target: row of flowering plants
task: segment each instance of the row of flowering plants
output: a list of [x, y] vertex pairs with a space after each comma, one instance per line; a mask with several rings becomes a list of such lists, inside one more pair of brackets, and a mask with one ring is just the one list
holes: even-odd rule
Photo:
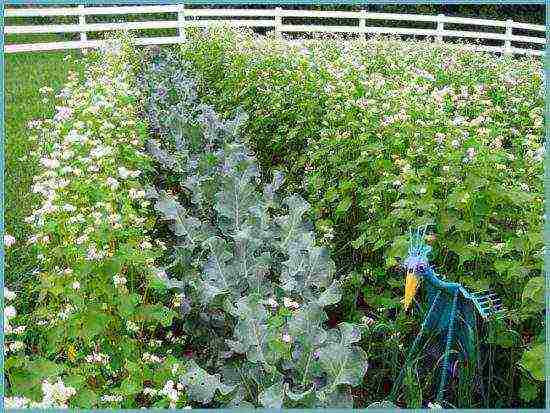
[[32, 277], [16, 289], [8, 285], [4, 291], [5, 305], [4, 311], [6, 407], [56, 408], [71, 407], [88, 408], [187, 407], [185, 393], [177, 378], [184, 371], [179, 349], [184, 345], [185, 338], [177, 335], [168, 328], [177, 312], [165, 288], [156, 282], [155, 260], [165, 249], [164, 245], [151, 239], [150, 234], [155, 222], [150, 216], [140, 179], [151, 167], [149, 157], [142, 152], [147, 129], [136, 110], [138, 92], [133, 75], [134, 51], [126, 45], [114, 43], [100, 53], [91, 53], [86, 61], [87, 71], [82, 79], [72, 73], [59, 96], [59, 105], [53, 119], [35, 120], [29, 126], [40, 143], [40, 150], [30, 156], [37, 156], [41, 166], [39, 174], [34, 177], [33, 191], [40, 194], [41, 202], [25, 219], [34, 234], [27, 240], [4, 239], [7, 246], [19, 241], [35, 251], [39, 264]]

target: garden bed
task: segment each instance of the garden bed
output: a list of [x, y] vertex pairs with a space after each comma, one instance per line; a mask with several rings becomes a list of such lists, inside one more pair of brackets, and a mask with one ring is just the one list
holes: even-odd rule
[[[439, 273], [472, 289], [494, 288], [509, 310], [506, 319], [485, 324], [480, 345], [482, 357], [475, 384], [458, 367], [445, 398], [451, 407], [536, 407], [542, 405], [543, 326], [542, 321], [542, 99], [539, 60], [502, 58], [425, 43], [375, 39], [364, 41], [313, 40], [294, 45], [244, 32], [214, 30], [189, 34], [189, 41], [181, 48], [135, 50], [120, 42], [86, 58], [86, 74], [68, 79], [52, 119], [31, 123], [41, 145], [33, 155], [40, 167], [31, 187], [42, 203], [24, 212], [31, 236], [26, 240], [6, 238], [10, 248], [24, 248], [36, 261], [36, 271], [18, 285], [8, 282], [5, 311], [7, 406], [30, 407], [129, 408], [150, 407], [362, 407], [387, 398], [419, 326], [423, 297], [411, 315], [402, 311], [403, 278], [398, 259], [406, 257], [409, 229], [432, 224], [433, 262]], [[434, 402], [439, 349], [433, 343], [425, 349], [426, 362], [411, 365], [402, 390], [393, 401], [404, 407], [424, 407]]]

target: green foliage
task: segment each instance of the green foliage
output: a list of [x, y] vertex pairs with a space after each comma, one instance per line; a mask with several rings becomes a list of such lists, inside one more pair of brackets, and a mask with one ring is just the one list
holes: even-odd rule
[[[493, 55], [461, 51], [448, 45], [439, 46], [423, 42], [380, 40], [342, 42], [326, 39], [292, 45], [273, 39], [260, 39], [248, 34], [214, 29], [208, 33], [190, 33], [190, 40], [182, 49], [182, 59], [188, 61], [198, 78], [199, 97], [227, 117], [239, 106], [250, 115], [242, 134], [258, 155], [262, 171], [284, 170], [288, 177], [284, 188], [301, 192], [313, 206], [317, 233], [332, 251], [337, 266], [362, 278], [361, 292], [346, 300], [346, 319], [358, 319], [365, 310], [377, 327], [401, 332], [406, 342], [414, 324], [405, 325], [403, 319], [385, 311], [398, 309], [403, 282], [393, 269], [406, 248], [404, 235], [411, 226], [435, 223], [434, 264], [440, 273], [474, 290], [491, 287], [502, 297], [511, 321], [502, 338], [489, 338], [487, 344], [521, 350], [520, 334], [526, 330], [541, 331], [541, 308], [522, 304], [522, 294], [529, 279], [540, 275], [542, 267], [542, 89], [540, 60], [500, 58]], [[375, 349], [389, 344], [381, 341], [379, 347], [373, 343], [369, 352], [391, 371], [399, 370], [399, 356], [385, 361]], [[495, 361], [500, 375], [515, 367], [519, 351], [514, 351], [516, 359]], [[386, 336], [371, 336], [375, 342]], [[513, 392], [511, 381], [506, 391]]]
[[540, 381], [544, 381], [545, 377], [544, 370], [544, 363], [545, 343], [540, 343], [542, 344], [537, 344], [527, 351], [523, 353], [522, 358], [520, 364], [523, 368], [527, 370], [534, 379]]

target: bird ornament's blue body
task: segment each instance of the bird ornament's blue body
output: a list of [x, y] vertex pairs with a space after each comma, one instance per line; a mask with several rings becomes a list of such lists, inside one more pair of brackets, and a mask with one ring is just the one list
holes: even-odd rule
[[[470, 293], [459, 283], [445, 281], [434, 269], [429, 262], [429, 255], [432, 248], [425, 242], [426, 228], [411, 233], [408, 255], [403, 264], [406, 276], [404, 307], [407, 311], [413, 300], [418, 286], [423, 285], [426, 291], [428, 310], [418, 334], [409, 352], [408, 360], [417, 349], [423, 335], [427, 333], [440, 335], [443, 352], [441, 374], [437, 396], [437, 401], [442, 401], [444, 397], [445, 385], [449, 374], [450, 366], [454, 364], [454, 360], [459, 358], [474, 367], [478, 361], [477, 342], [477, 315], [485, 322], [495, 316], [501, 315], [503, 311], [499, 300], [496, 295], [488, 291], [477, 293]], [[399, 383], [404, 370], [394, 385], [394, 391]]]

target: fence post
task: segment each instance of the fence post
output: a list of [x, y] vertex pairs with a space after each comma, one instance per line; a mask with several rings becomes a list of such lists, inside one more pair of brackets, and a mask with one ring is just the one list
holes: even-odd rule
[[282, 15], [281, 17], [282, 12], [282, 8], [280, 7], [276, 7], [275, 10], [276, 11], [275, 18], [275, 34], [278, 39], [282, 39], [281, 25], [282, 27]]
[[359, 27], [360, 34], [360, 38], [364, 41], [366, 40], [366, 19], [367, 13], [365, 10], [361, 10], [360, 12]]
[[185, 7], [184, 3], [179, 5], [179, 10], [177, 15], [178, 21], [178, 30], [179, 42], [182, 43], [186, 41], [185, 24], [186, 19], [185, 14]]
[[438, 43], [442, 43], [443, 41], [444, 23], [443, 18], [446, 16], [443, 14], [438, 14], [437, 19], [437, 30], [436, 28], [437, 33], [436, 40]]
[[[79, 17], [79, 25], [82, 25], [81, 26], [86, 24], [86, 20], [84, 12], [85, 5], [78, 5], [78, 8], [80, 12]], [[82, 42], [87, 41], [87, 35], [86, 31], [81, 31], [80, 34], [80, 41]], [[81, 50], [83, 54], [87, 54], [87, 50], [86, 47], [82, 46]]]
[[505, 34], [506, 40], [505, 38], [503, 53], [508, 56], [512, 55], [512, 49], [511, 42], [512, 38], [513, 20], [509, 19], [507, 20], [506, 21], [506, 30]]

